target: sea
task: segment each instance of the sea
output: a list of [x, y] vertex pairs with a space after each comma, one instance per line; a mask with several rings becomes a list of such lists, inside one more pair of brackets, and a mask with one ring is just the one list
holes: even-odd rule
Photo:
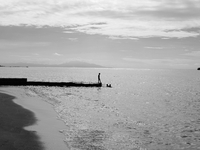
[[[16, 87], [25, 89], [26, 95], [31, 97], [38, 96], [42, 97], [46, 102], [52, 104], [53, 108], [57, 114], [58, 118], [62, 120], [66, 125], [65, 129], [59, 131], [65, 135], [65, 141], [70, 150], [196, 150], [200, 149], [200, 71], [194, 70], [180, 69], [134, 69], [112, 68], [53, 68], [31, 67], [27, 68], [17, 67], [0, 67], [0, 78], [4, 77], [9, 78], [26, 78], [30, 81], [79, 82], [92, 83], [97, 82], [98, 73], [101, 73], [101, 80], [104, 87], [53, 87], [37, 86]], [[112, 88], [106, 87], [106, 84], [111, 84]]]

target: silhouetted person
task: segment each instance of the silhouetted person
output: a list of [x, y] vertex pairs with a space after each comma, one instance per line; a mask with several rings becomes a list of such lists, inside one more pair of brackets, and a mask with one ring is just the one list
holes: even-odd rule
[[100, 74], [99, 72], [98, 77], [98, 83], [101, 83]]

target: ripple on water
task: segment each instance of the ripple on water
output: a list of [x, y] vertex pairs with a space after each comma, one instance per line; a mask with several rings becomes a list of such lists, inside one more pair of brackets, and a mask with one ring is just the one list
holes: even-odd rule
[[[131, 85], [131, 88], [124, 89], [125, 91], [115, 88], [109, 89], [109, 91], [103, 89], [98, 91], [93, 89], [69, 88], [47, 88], [31, 87], [33, 91], [40, 95], [48, 98], [48, 102], [54, 105], [56, 111], [60, 117], [66, 124], [66, 128], [63, 132], [66, 136], [66, 141], [70, 146], [72, 150], [146, 150], [185, 150], [197, 150], [200, 146], [200, 122], [199, 115], [200, 109], [199, 92], [199, 85], [195, 87], [195, 83], [191, 83], [191, 87], [187, 86], [184, 79], [181, 83], [179, 79], [173, 80], [162, 80], [159, 82], [151, 76], [151, 78], [144, 78], [140, 81], [145, 83], [139, 85], [135, 82]], [[29, 95], [34, 95], [34, 93], [29, 93]], [[135, 81], [139, 79], [136, 77]], [[123, 87], [126, 87], [125, 83]]]
[[83, 150], [106, 150], [106, 149], [103, 144], [107, 137], [106, 133], [104, 131], [98, 130], [79, 130], [74, 135], [69, 138], [71, 139], [66, 140], [67, 146], [68, 144], [71, 148]]

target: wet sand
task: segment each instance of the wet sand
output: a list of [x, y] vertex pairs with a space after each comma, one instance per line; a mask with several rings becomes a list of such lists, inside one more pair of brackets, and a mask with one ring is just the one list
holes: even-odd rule
[[68, 148], [64, 140], [64, 135], [58, 131], [65, 129], [64, 123], [56, 118], [56, 113], [51, 106], [51, 105], [37, 97], [29, 97], [24, 94], [22, 89], [7, 87], [9, 88], [2, 88], [1, 86], [0, 91], [0, 150], [13, 150], [17, 149], [30, 150], [53, 150], [57, 149], [62, 150], [67, 150]]

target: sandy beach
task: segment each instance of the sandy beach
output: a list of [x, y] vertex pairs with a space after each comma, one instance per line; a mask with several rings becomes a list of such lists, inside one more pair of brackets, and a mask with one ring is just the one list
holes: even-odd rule
[[7, 87], [1, 87], [0, 90], [0, 133], [1, 131], [0, 138], [0, 150], [16, 150], [20, 149], [27, 150], [65, 150], [69, 149], [64, 141], [64, 135], [59, 132], [65, 129], [65, 125], [62, 121], [57, 118], [56, 113], [53, 109], [51, 105], [37, 97], [29, 97], [24, 94], [24, 90], [19, 88]]

